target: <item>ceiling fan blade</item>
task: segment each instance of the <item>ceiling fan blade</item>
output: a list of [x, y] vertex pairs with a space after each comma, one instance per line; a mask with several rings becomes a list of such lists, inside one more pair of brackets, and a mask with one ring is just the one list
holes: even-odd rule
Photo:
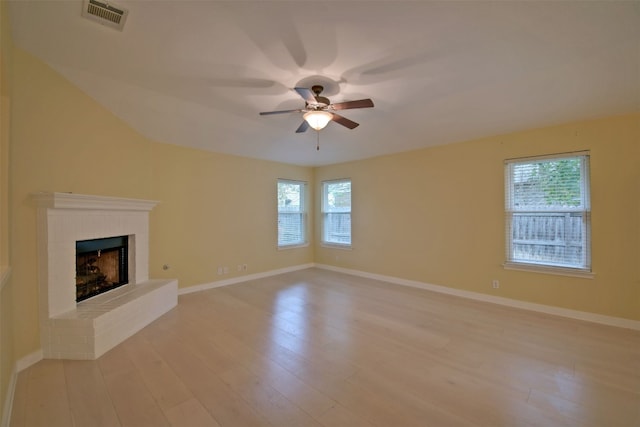
[[303, 88], [297, 87], [293, 89], [308, 103], [311, 104], [315, 104], [318, 102], [317, 101], [314, 94], [310, 89], [306, 88]]
[[274, 111], [264, 112], [260, 112], [259, 115], [266, 115], [279, 114], [295, 112], [301, 112], [305, 110], [295, 109], [291, 109], [293, 110], [284, 110]]
[[369, 108], [374, 107], [373, 101], [370, 99], [362, 99], [360, 100], [343, 102], [339, 103], [331, 104], [331, 108], [334, 110], [339, 110], [359, 108]]
[[309, 127], [308, 121], [304, 120], [303, 121], [300, 125], [296, 130], [295, 132], [298, 133], [302, 133], [307, 131]]
[[334, 113], [333, 115], [332, 113], [332, 121], [336, 122], [350, 129], [353, 129], [359, 126], [359, 123], [357, 123], [351, 120], [339, 115]]

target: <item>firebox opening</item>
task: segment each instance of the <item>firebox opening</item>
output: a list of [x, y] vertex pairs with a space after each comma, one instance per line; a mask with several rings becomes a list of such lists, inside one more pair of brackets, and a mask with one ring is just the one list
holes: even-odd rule
[[128, 236], [120, 236], [107, 238], [80, 241], [76, 241], [76, 303], [124, 285], [128, 283]]

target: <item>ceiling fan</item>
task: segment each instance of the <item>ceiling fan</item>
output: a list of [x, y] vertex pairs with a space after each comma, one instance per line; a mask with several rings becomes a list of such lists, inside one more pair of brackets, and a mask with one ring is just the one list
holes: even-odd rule
[[321, 85], [313, 85], [311, 89], [299, 87], [293, 88], [305, 101], [305, 107], [301, 109], [284, 110], [265, 112], [260, 112], [259, 115], [267, 115], [288, 113], [295, 112], [302, 112], [304, 120], [301, 125], [297, 128], [296, 133], [301, 133], [307, 131], [310, 126], [316, 130], [322, 130], [331, 120], [350, 129], [356, 128], [360, 124], [335, 113], [335, 111], [349, 109], [374, 107], [372, 99], [363, 99], [332, 104], [329, 99], [320, 95], [325, 88]]

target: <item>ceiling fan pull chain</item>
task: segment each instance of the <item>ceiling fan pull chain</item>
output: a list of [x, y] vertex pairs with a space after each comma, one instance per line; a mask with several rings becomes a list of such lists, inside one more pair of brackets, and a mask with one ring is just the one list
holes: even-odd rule
[[320, 134], [319, 130], [316, 130], [317, 138], [317, 151], [319, 151], [319, 134]]

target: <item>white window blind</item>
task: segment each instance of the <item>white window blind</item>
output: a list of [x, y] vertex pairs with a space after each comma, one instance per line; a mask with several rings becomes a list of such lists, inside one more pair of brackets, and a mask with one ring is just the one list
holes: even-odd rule
[[507, 264], [523, 264], [538, 266], [576, 269], [587, 272], [591, 272], [590, 243], [590, 199], [589, 176], [589, 153], [572, 153], [570, 154], [511, 160], [505, 162], [506, 208]]
[[322, 214], [323, 218], [322, 235], [322, 243], [331, 245], [346, 246], [351, 246], [351, 180], [347, 179], [342, 180], [328, 181], [322, 182]]
[[306, 182], [283, 180], [278, 180], [277, 202], [278, 210], [278, 247], [284, 247], [289, 246], [302, 245], [306, 243], [306, 216], [307, 216], [305, 199], [306, 197]]

